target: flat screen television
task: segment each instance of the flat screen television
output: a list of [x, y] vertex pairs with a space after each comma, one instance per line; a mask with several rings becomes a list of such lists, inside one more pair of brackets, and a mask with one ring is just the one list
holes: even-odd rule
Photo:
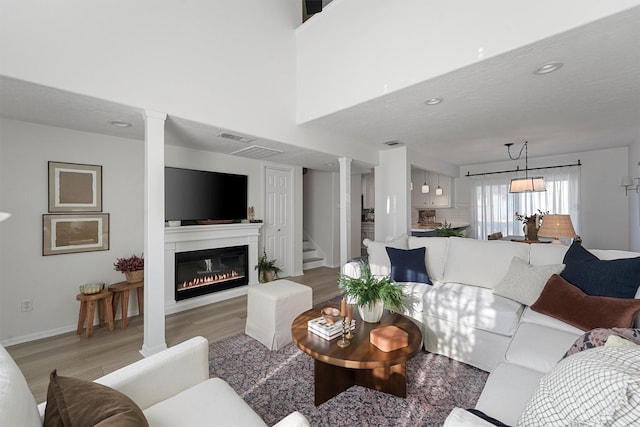
[[165, 221], [181, 220], [183, 225], [189, 225], [196, 224], [200, 221], [238, 222], [247, 218], [247, 192], [248, 176], [242, 175], [168, 167], [165, 167]]

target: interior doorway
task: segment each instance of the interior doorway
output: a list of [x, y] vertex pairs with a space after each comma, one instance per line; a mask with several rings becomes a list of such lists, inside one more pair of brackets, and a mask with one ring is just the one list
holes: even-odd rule
[[293, 192], [292, 188], [293, 170], [289, 168], [283, 168], [268, 166], [265, 170], [265, 220], [263, 232], [264, 236], [264, 248], [269, 259], [275, 259], [277, 264], [282, 270], [281, 276], [285, 277], [291, 275], [293, 271], [292, 264], [293, 257], [292, 248], [292, 202]]

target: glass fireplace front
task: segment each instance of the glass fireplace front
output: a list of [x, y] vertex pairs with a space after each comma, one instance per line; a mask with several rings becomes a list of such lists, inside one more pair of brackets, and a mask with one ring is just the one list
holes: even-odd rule
[[247, 268], [248, 258], [248, 246], [238, 246], [203, 250], [175, 253], [175, 297], [176, 301], [242, 286], [248, 285], [248, 272]]

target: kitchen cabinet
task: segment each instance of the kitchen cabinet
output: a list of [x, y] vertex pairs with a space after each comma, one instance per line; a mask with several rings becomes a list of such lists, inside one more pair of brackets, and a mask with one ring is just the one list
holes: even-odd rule
[[[437, 174], [428, 171], [426, 175], [426, 180], [429, 185], [430, 189], [429, 193], [422, 193], [421, 188], [425, 181], [425, 171], [415, 170], [412, 174], [413, 189], [411, 192], [411, 206], [418, 208], [447, 208], [452, 206], [453, 196], [452, 198], [453, 178], [442, 175], [438, 176]], [[438, 195], [435, 194], [438, 183], [443, 190], [443, 195]]]

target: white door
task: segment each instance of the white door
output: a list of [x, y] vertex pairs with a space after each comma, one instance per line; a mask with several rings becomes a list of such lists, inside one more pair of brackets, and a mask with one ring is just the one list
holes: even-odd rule
[[266, 214], [264, 228], [264, 244], [268, 259], [276, 259], [278, 266], [283, 270], [280, 276], [286, 276], [291, 275], [292, 270], [291, 237], [292, 232], [291, 227], [292, 170], [267, 167], [265, 179], [266, 187]]

